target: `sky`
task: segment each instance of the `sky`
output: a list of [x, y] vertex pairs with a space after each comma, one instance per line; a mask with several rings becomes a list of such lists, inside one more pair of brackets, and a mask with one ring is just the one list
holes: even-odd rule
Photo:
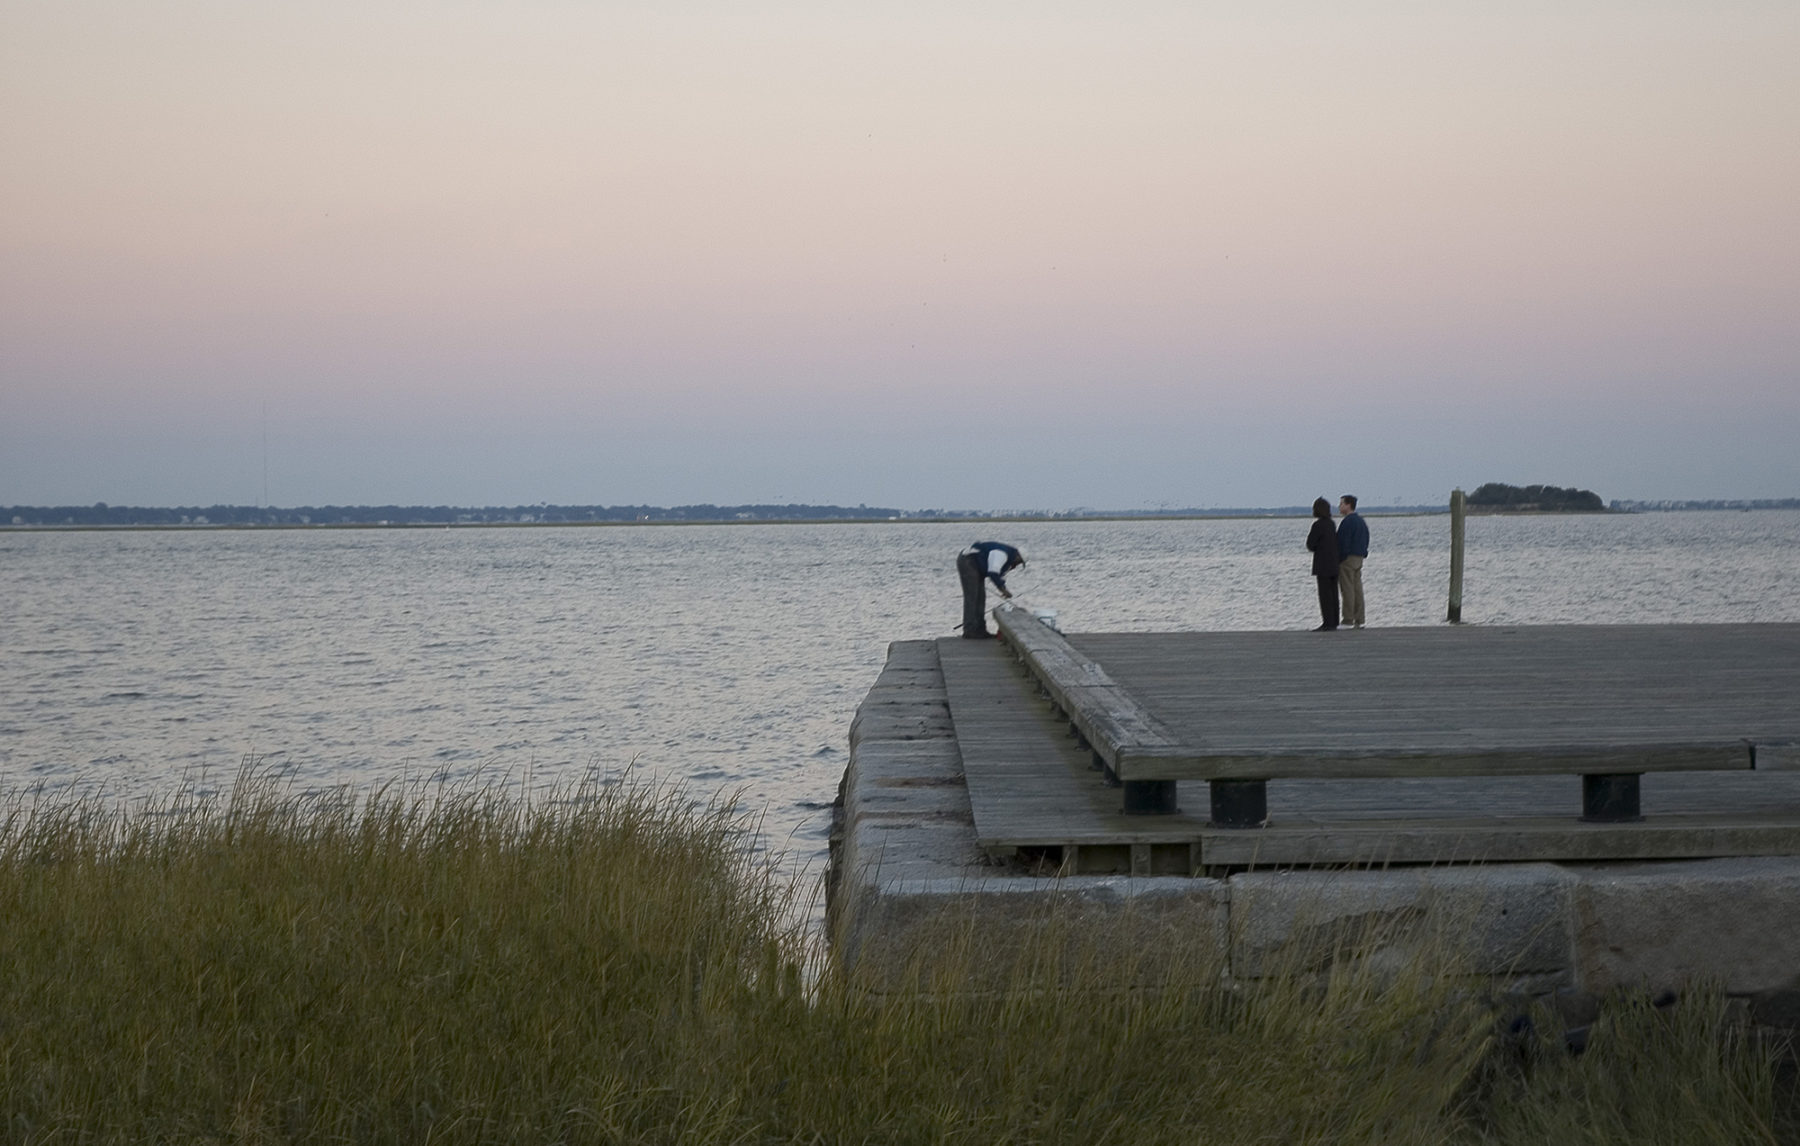
[[683, 0], [308, 0], [0, 0], [0, 505], [823, 503], [1006, 510], [1290, 505], [1353, 491], [1367, 503], [1430, 503], [1487, 481], [1568, 485], [1626, 499], [1800, 497], [1800, 5], [1790, 0], [1263, 2], [690, 3]]

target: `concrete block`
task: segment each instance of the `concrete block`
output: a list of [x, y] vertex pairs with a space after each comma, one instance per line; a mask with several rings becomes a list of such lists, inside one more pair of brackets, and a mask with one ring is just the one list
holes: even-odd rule
[[877, 888], [898, 879], [962, 880], [980, 875], [989, 861], [977, 846], [965, 804], [964, 815], [946, 815], [936, 818], [867, 815], [846, 835], [842, 858], [846, 895], [854, 898], [859, 887]]
[[934, 711], [948, 711], [947, 692], [942, 686], [922, 681], [915, 683], [880, 685], [871, 689], [859, 707], [863, 708], [887, 706], [918, 706]]
[[857, 791], [870, 786], [899, 787], [966, 786], [960, 755], [953, 740], [920, 740], [916, 741], [866, 741], [853, 750], [851, 764], [847, 771], [846, 798], [850, 797]]
[[888, 671], [918, 670], [936, 672], [939, 666], [938, 654], [935, 639], [894, 641], [889, 644], [883, 675]]
[[1672, 990], [1700, 977], [1717, 981], [1730, 994], [1761, 995], [1800, 989], [1800, 857], [1765, 857], [1606, 865], [1577, 868], [1575, 949], [1581, 985], [1598, 992], [1628, 985]]
[[899, 786], [860, 784], [845, 805], [845, 823], [853, 829], [873, 819], [901, 820], [908, 817], [928, 822], [950, 820], [974, 827], [971, 806], [966, 787], [946, 785], [932, 786]]
[[853, 719], [850, 731], [850, 741], [853, 749], [866, 740], [954, 739], [954, 726], [947, 706], [940, 709], [921, 706], [866, 706], [860, 708]]
[[1229, 878], [1233, 975], [1243, 977], [1324, 971], [1354, 953], [1397, 968], [1418, 959], [1456, 973], [1500, 978], [1541, 990], [1554, 985], [1571, 973], [1572, 877], [1554, 864], [1512, 864], [1362, 871], [1247, 872]]
[[883, 671], [870, 690], [869, 697], [884, 693], [914, 690], [933, 693], [941, 696], [948, 694], [944, 689], [941, 673], [937, 670], [894, 670], [890, 668]]

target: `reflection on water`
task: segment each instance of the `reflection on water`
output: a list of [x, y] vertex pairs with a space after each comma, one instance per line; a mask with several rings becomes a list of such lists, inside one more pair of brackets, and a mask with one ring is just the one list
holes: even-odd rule
[[[992, 537], [1021, 545], [1031, 562], [1011, 580], [1027, 602], [1057, 607], [1064, 630], [1307, 629], [1317, 622], [1302, 519], [1262, 520], [408, 530], [59, 533], [0, 532], [0, 786], [77, 783], [127, 797], [165, 791], [182, 777], [229, 778], [247, 753], [288, 768], [302, 785], [486, 772], [536, 785], [629, 766], [688, 781], [700, 798], [736, 790], [763, 818], [773, 846], [810, 863], [823, 854], [828, 806], [844, 764], [848, 722], [894, 640], [948, 635], [961, 614], [952, 557], [967, 542]], [[1469, 519], [1464, 618], [1473, 623], [1800, 621], [1794, 555], [1800, 552], [1800, 512]], [[1448, 518], [1372, 519], [1373, 548], [1365, 573], [1371, 625], [1438, 625], [1446, 609]]]

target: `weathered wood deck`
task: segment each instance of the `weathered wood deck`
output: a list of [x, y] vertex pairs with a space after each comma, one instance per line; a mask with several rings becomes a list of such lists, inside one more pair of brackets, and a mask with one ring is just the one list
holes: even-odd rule
[[[1041, 848], [1073, 870], [1175, 871], [1252, 864], [1434, 863], [1467, 860], [1580, 860], [1800, 853], [1800, 624], [1414, 628], [1352, 632], [1079, 634], [1039, 649], [1058, 681], [1030, 677], [1002, 643], [945, 639], [938, 645], [980, 842], [994, 852]], [[1128, 817], [1094, 758], [1103, 738], [1150, 748], [1106, 759], [1122, 779], [1143, 775], [1180, 781], [1177, 814]], [[1582, 771], [1642, 773], [1642, 823], [1582, 823]], [[1205, 779], [1267, 776], [1268, 824], [1258, 830], [1212, 827]]]

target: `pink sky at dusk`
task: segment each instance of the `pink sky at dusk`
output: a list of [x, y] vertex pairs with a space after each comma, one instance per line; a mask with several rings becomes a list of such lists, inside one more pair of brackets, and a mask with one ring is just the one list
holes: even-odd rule
[[1349, 488], [1372, 500], [1429, 501], [1485, 480], [1575, 484], [1620, 497], [1800, 497], [1800, 7], [1791, 3], [1123, 5], [841, 5], [319, 3], [301, 6], [0, 0], [0, 504], [251, 504], [274, 504], [781, 501], [1032, 508], [1290, 504]]

